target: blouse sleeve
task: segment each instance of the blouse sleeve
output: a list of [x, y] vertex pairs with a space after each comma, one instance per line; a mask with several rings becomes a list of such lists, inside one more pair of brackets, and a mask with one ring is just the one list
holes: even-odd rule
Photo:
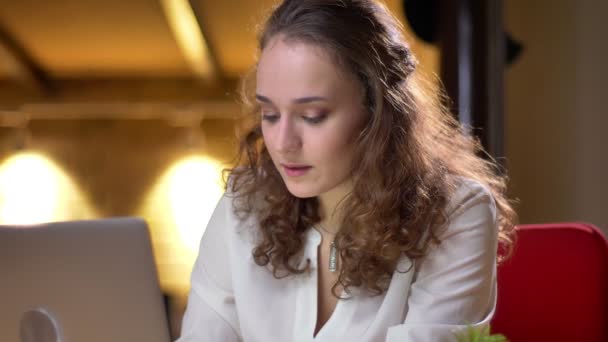
[[456, 334], [465, 330], [467, 326], [480, 327], [487, 325], [492, 317], [496, 303], [496, 266], [497, 228], [495, 203], [489, 191], [479, 184], [471, 181], [466, 181], [455, 194], [448, 207], [449, 219], [447, 229], [439, 232], [440, 245], [432, 246], [429, 252], [417, 265], [417, 275], [411, 286], [408, 301], [408, 312], [403, 324], [389, 328], [385, 342], [397, 342], [456, 341]]
[[189, 294], [187, 306], [182, 323], [181, 336], [176, 342], [194, 342], [237, 341], [241, 340], [232, 286], [229, 257], [229, 245], [227, 237], [230, 229], [229, 222], [230, 198], [224, 195], [220, 200], [214, 211], [201, 240], [198, 257], [193, 268], [191, 278], [191, 289]]

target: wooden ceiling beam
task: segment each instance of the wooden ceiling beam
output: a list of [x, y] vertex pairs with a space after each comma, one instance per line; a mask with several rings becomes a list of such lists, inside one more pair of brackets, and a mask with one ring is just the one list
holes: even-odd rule
[[226, 77], [221, 68], [219, 61], [216, 47], [214, 43], [209, 40], [210, 35], [205, 22], [202, 17], [202, 12], [200, 4], [200, 0], [188, 0], [189, 3], [198, 24], [198, 26], [206, 42], [208, 53], [209, 63], [212, 65], [215, 72], [215, 80], [221, 82], [225, 82]]
[[6, 109], [17, 108], [27, 103], [46, 102], [91, 102], [95, 103], [136, 102], [188, 103], [202, 101], [236, 101], [239, 97], [237, 90], [239, 81], [235, 79], [225, 79], [221, 82], [213, 83], [208, 83], [192, 78], [158, 78], [108, 79], [89, 79], [57, 79], [53, 80], [54, 92], [49, 96], [41, 96], [36, 93], [15, 86], [14, 82], [0, 81], [0, 109]]
[[162, 7], [177, 44], [193, 73], [201, 80], [207, 83], [216, 82], [222, 78], [221, 71], [218, 65], [215, 54], [210, 45], [205, 34], [205, 29], [198, 10], [196, 2], [188, 0], [161, 0]]
[[47, 95], [52, 93], [54, 89], [51, 78], [41, 65], [33, 58], [19, 41], [7, 30], [5, 26], [0, 23], [0, 60], [4, 61], [4, 64], [8, 66], [8, 71], [14, 80], [25, 87], [30, 88], [43, 95]]

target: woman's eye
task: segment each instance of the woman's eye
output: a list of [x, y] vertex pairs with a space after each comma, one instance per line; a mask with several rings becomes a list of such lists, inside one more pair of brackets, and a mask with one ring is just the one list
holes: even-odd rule
[[322, 122], [327, 116], [326, 114], [319, 114], [321, 115], [311, 116], [303, 116], [303, 119], [308, 122], [312, 124], [317, 124]]
[[262, 120], [267, 121], [271, 123], [278, 121], [279, 117], [277, 114], [267, 114], [263, 113], [262, 116]]

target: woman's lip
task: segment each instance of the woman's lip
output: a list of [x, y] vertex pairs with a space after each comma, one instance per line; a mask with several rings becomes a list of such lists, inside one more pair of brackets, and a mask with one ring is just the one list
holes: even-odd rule
[[292, 164], [280, 164], [284, 167], [294, 169], [306, 168], [310, 168], [311, 167], [310, 165]]
[[310, 166], [290, 167], [286, 166], [287, 165], [282, 165], [285, 172], [288, 176], [292, 177], [301, 176], [307, 173], [312, 167]]

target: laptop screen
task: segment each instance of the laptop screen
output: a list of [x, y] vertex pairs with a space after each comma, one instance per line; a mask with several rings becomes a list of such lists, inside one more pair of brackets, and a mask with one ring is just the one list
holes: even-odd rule
[[169, 342], [169, 331], [147, 226], [144, 220], [133, 218], [112, 219], [52, 223], [33, 226], [0, 226], [0, 340], [8, 342], [27, 342], [32, 335], [56, 336], [56, 341], [69, 342], [136, 341]]

